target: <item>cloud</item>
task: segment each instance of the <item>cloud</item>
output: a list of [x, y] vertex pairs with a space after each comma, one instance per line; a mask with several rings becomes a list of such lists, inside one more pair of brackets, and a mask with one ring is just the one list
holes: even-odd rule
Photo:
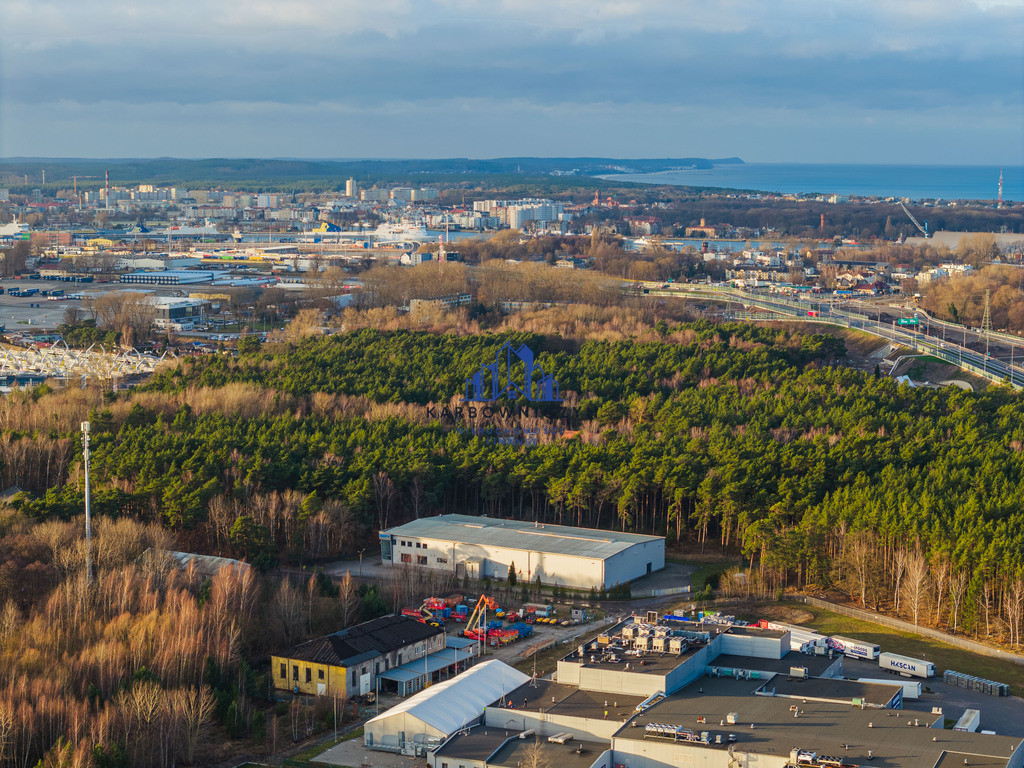
[[[611, 154], [633, 154], [633, 135], [660, 135], [664, 130], [632, 119], [667, 120], [680, 113], [718, 121], [687, 127], [687, 135], [737, 136], [745, 124], [749, 137], [723, 155], [781, 152], [785, 131], [770, 137], [756, 121], [794, 121], [789, 130], [803, 134], [812, 120], [836, 130], [831, 114], [859, 124], [860, 115], [874, 115], [873, 136], [899, 144], [899, 131], [937, 110], [964, 130], [963, 153], [974, 143], [1019, 154], [1019, 141], [993, 144], [1004, 132], [983, 114], [998, 114], [1024, 133], [1019, 116], [1006, 106], [1023, 102], [1020, 40], [1024, 38], [1024, 0], [909, 0], [896, 4], [882, 0], [599, 0], [191, 0], [157, 4], [125, 0], [0, 0], [0, 21], [8, 34], [0, 54], [0, 146], [4, 154], [26, 154], [25, 141], [39, 154], [66, 154], [60, 143], [102, 141], [125, 126], [158, 137], [171, 125], [167, 141], [177, 144], [197, 122], [232, 118], [243, 103], [281, 112], [256, 122], [324, 144], [333, 114], [378, 115], [385, 109], [400, 126], [393, 140], [400, 146], [450, 146], [447, 118], [456, 113], [487, 136], [532, 137], [536, 148], [526, 154], [545, 154], [547, 133], [578, 125], [573, 114], [588, 114], [608, 135], [593, 144], [621, 147]], [[29, 122], [36, 109], [71, 132], [67, 138]], [[367, 123], [364, 155], [392, 131]], [[242, 126], [236, 134], [250, 137], [250, 146], [273, 146]], [[95, 127], [98, 104], [105, 104], [106, 130]], [[740, 115], [734, 134], [721, 131], [732, 114]], [[208, 132], [190, 137], [199, 155]], [[55, 143], [49, 152], [39, 150], [43, 135]], [[483, 155], [506, 154], [500, 143]], [[933, 125], [936, 136], [949, 134], [945, 125]], [[480, 109], [466, 116], [465, 103]], [[355, 142], [359, 131], [345, 128]]]

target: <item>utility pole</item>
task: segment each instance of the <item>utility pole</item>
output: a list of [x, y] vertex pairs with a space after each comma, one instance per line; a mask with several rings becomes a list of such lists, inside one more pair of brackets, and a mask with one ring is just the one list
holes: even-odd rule
[[90, 453], [89, 449], [90, 429], [90, 422], [85, 421], [80, 424], [83, 437], [84, 466], [85, 474], [85, 520], [86, 542], [86, 578], [87, 584], [91, 584], [91, 522], [90, 499], [90, 467], [89, 463]]

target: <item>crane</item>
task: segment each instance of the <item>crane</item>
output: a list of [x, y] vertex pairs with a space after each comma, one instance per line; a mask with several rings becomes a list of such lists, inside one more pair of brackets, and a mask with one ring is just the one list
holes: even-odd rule
[[898, 203], [912, 222], [923, 235], [926, 239], [930, 237], [927, 226], [927, 220], [923, 227], [913, 215], [902, 201]]
[[496, 611], [498, 607], [497, 601], [482, 594], [476, 604], [467, 622], [464, 634], [478, 629], [478, 622], [481, 630], [486, 631], [486, 610]]

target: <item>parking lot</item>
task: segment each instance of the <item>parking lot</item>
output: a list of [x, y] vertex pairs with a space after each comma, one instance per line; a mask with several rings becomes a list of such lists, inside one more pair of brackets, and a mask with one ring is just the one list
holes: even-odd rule
[[[937, 677], [920, 680], [922, 684], [922, 698], [915, 700], [904, 700], [904, 709], [930, 713], [933, 707], [942, 707], [944, 719], [957, 721], [966, 709], [978, 709], [982, 715], [980, 729], [996, 731], [1000, 735], [1024, 736], [1024, 699], [1017, 696], [1005, 697], [995, 697], [948, 685], [942, 681], [942, 670], [937, 670]], [[891, 675], [880, 669], [877, 663], [864, 660], [846, 658], [844, 662], [845, 676], [851, 678], [863, 677], [881, 679], [892, 679], [894, 684], [909, 679]]]

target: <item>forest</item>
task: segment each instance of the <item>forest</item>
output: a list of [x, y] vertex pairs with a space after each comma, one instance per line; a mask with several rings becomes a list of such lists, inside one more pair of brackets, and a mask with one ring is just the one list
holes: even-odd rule
[[[431, 513], [460, 512], [659, 534], [683, 550], [743, 557], [743, 578], [731, 573], [722, 590], [776, 596], [789, 587], [839, 595], [928, 624], [1019, 648], [1024, 614], [1024, 405], [1017, 393], [998, 385], [976, 394], [955, 389], [914, 389], [844, 366], [845, 343], [835, 336], [743, 324], [683, 323], [646, 313], [592, 309], [588, 322], [550, 310], [496, 334], [381, 328], [372, 315], [342, 334], [248, 347], [242, 354], [186, 358], [129, 393], [37, 387], [0, 400], [0, 468], [4, 488], [18, 487], [0, 518], [0, 732], [3, 765], [164, 765], [186, 761], [212, 728], [265, 743], [290, 721], [258, 704], [262, 684], [252, 665], [274, 647], [393, 608], [404, 585], [366, 594], [313, 577], [304, 585], [280, 580], [276, 566], [308, 566], [365, 549], [379, 530]], [[432, 407], [458, 404], [466, 379], [507, 342], [528, 345], [560, 384], [563, 401], [492, 419], [491, 426], [547, 430], [537, 446], [484, 439], [432, 414]], [[100, 543], [94, 587], [83, 586], [81, 523], [84, 494], [79, 421], [91, 421], [92, 502]], [[240, 557], [252, 567], [206, 577], [138, 560], [149, 547]], [[59, 719], [36, 716], [22, 732], [4, 728], [5, 717], [43, 696], [62, 700]], [[173, 634], [180, 614], [196, 631]]]

